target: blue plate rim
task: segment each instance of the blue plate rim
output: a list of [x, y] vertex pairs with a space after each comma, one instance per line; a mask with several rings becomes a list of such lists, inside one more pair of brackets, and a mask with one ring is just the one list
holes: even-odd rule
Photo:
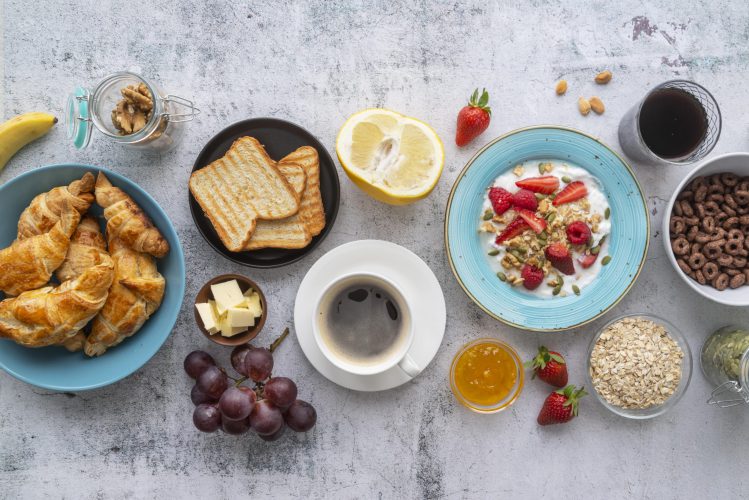
[[4, 188], [11, 184], [41, 171], [45, 171], [68, 167], [74, 167], [105, 172], [107, 176], [119, 181], [124, 180], [137, 186], [149, 201], [153, 203], [169, 223], [166, 231], [172, 233], [177, 245], [172, 247], [169, 251], [177, 251], [177, 255], [180, 266], [182, 277], [179, 284], [179, 294], [182, 298], [179, 309], [174, 316], [169, 327], [169, 331], [151, 353], [148, 353], [143, 362], [136, 366], [128, 373], [120, 376], [116, 376], [101, 382], [84, 386], [63, 386], [48, 384], [42, 384], [32, 381], [27, 377], [8, 368], [0, 362], [0, 369], [18, 380], [33, 386], [57, 392], [80, 392], [92, 390], [108, 386], [120, 381], [132, 375], [148, 363], [161, 348], [172, 333], [176, 324], [185, 297], [186, 277], [186, 271], [184, 255], [180, 239], [169, 216], [153, 197], [140, 185], [121, 174], [114, 172], [103, 167], [87, 164], [70, 162], [44, 165], [22, 173], [2, 184], [0, 188]]
[[[482, 310], [491, 317], [511, 327], [531, 332], [550, 333], [565, 333], [573, 329], [589, 324], [607, 313], [619, 303], [630, 291], [639, 277], [647, 257], [650, 244], [650, 236], [651, 222], [644, 192], [633, 170], [623, 157], [606, 144], [594, 136], [573, 128], [559, 125], [535, 125], [512, 130], [490, 141], [471, 157], [458, 175], [451, 189], [447, 202], [444, 219], [443, 234], [447, 259], [453, 274], [464, 293]], [[645, 215], [647, 237], [636, 273], [628, 285], [612, 303], [591, 317], [573, 325], [555, 328], [542, 328], [530, 327], [512, 322], [494, 313], [481, 303], [468, 289], [459, 274], [453, 260], [448, 235], [448, 228], [453, 198], [461, 181], [475, 161], [488, 149], [495, 144], [511, 136], [531, 130], [538, 130], [541, 129], [552, 129], [570, 132], [594, 141], [614, 155], [628, 171], [638, 189], [643, 206], [643, 211]]]

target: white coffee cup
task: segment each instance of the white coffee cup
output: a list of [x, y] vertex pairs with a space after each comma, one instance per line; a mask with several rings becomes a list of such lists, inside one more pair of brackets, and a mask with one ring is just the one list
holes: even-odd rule
[[[403, 371], [411, 377], [417, 376], [422, 370], [409, 352], [414, 341], [414, 331], [411, 310], [403, 292], [397, 284], [382, 275], [369, 272], [361, 272], [347, 274], [336, 278], [332, 281], [321, 291], [314, 309], [313, 333], [316, 342], [323, 355], [334, 365], [342, 370], [355, 375], [374, 375], [382, 373], [397, 365]], [[401, 316], [405, 338], [397, 340], [401, 344], [383, 360], [375, 363], [355, 363], [348, 360], [333, 351], [326, 342], [321, 331], [322, 325], [326, 320], [325, 316], [330, 309], [331, 302], [347, 289], [354, 286], [374, 286], [381, 289], [390, 296], [397, 307]]]

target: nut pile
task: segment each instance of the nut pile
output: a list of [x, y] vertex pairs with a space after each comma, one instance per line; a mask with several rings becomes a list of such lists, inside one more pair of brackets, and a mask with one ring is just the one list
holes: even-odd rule
[[670, 230], [671, 246], [680, 269], [694, 280], [703, 285], [709, 285], [719, 290], [741, 287], [749, 282], [749, 204], [749, 177], [742, 178], [732, 173], [721, 173], [696, 178], [679, 194], [673, 208], [670, 220]]
[[590, 365], [590, 373], [593, 384], [598, 394], [611, 404], [624, 409], [645, 409], [662, 404], [672, 396], [679, 385], [684, 354], [680, 347], [663, 326], [647, 318], [632, 317], [622, 319], [609, 326], [598, 338], [591, 354]]
[[129, 85], [121, 89], [122, 98], [111, 112], [112, 121], [117, 130], [123, 135], [127, 135], [135, 133], [143, 129], [150, 119], [153, 111], [153, 98], [147, 87], [143, 82], [137, 85]]

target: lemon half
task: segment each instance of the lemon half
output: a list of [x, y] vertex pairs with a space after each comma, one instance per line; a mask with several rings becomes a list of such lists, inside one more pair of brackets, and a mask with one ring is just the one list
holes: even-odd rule
[[377, 200], [394, 205], [405, 205], [424, 198], [434, 189], [441, 175], [444, 164], [444, 152], [442, 143], [435, 131], [428, 125], [416, 119], [385, 109], [366, 109], [351, 116], [342, 127], [337, 137], [336, 152], [343, 169], [352, 181], [365, 192]]

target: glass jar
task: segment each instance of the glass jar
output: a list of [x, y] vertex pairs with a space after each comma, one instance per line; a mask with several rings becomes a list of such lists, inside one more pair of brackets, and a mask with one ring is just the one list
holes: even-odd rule
[[726, 326], [716, 331], [707, 339], [703, 345], [700, 358], [702, 370], [705, 376], [716, 387], [707, 403], [723, 407], [728, 407], [749, 403], [749, 330], [734, 326]]
[[[191, 101], [171, 94], [165, 94], [151, 81], [137, 74], [130, 72], [119, 72], [106, 77], [91, 91], [84, 87], [77, 87], [67, 100], [65, 115], [67, 133], [77, 149], [83, 149], [90, 144], [92, 129], [95, 128], [110, 140], [129, 148], [157, 152], [166, 152], [175, 147], [183, 134], [183, 123], [191, 120], [200, 112]], [[129, 105], [123, 92], [127, 87], [144, 89], [137, 97], [144, 96], [143, 109]], [[132, 131], [123, 130], [123, 113], [127, 113], [128, 122]], [[131, 113], [138, 113], [136, 120], [130, 120], [135, 115]], [[136, 126], [131, 125], [139, 120]]]

